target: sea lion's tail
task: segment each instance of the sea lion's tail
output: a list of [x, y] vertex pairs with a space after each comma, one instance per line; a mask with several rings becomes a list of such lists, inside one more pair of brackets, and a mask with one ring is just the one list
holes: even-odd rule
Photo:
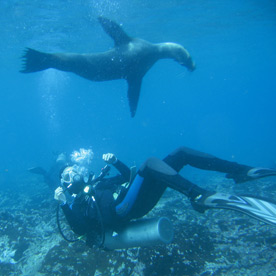
[[40, 71], [44, 70], [49, 68], [49, 54], [41, 52], [38, 51], [30, 48], [26, 48], [26, 50], [22, 57], [23, 63], [23, 69], [19, 71], [22, 73], [28, 73]]

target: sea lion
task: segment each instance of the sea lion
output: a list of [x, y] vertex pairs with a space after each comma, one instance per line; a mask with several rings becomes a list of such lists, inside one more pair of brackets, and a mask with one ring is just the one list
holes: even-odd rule
[[61, 71], [72, 72], [84, 78], [94, 81], [104, 81], [120, 79], [125, 79], [128, 83], [128, 98], [132, 117], [135, 116], [139, 98], [142, 80], [147, 71], [160, 59], [173, 59], [186, 68], [191, 71], [195, 70], [195, 65], [190, 55], [186, 49], [179, 44], [173, 43], [164, 43], [154, 44], [139, 38], [131, 38], [125, 33], [121, 26], [109, 19], [102, 17], [98, 17], [99, 22], [107, 34], [114, 40], [115, 46], [110, 50], [105, 52], [80, 54], [72, 53], [43, 53], [27, 47], [22, 59], [24, 63], [23, 68], [20, 72], [25, 73], [30, 73], [44, 70], [50, 68], [54, 68]]

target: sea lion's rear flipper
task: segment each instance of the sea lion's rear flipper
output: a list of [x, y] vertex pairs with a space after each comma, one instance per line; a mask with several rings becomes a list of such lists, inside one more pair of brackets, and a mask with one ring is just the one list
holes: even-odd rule
[[49, 67], [50, 54], [44, 53], [30, 48], [26, 48], [24, 55], [22, 56], [23, 64], [23, 69], [19, 71], [22, 73], [30, 73], [44, 70], [49, 68], [50, 66]]
[[120, 45], [125, 44], [132, 40], [132, 38], [127, 35], [121, 27], [120, 25], [113, 21], [109, 19], [102, 17], [98, 17], [99, 22], [107, 34], [114, 40], [115, 46], [119, 46]]
[[128, 97], [130, 109], [131, 115], [131, 117], [134, 117], [135, 115], [139, 99], [140, 92], [142, 80], [142, 78], [135, 78], [127, 79], [128, 85]]
[[45, 178], [47, 174], [47, 171], [44, 169], [40, 167], [33, 167], [28, 169], [29, 172], [41, 175], [43, 175]]

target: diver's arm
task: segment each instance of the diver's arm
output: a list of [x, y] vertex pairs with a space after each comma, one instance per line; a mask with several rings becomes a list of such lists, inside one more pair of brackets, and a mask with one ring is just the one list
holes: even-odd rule
[[119, 160], [117, 158], [114, 154], [110, 153], [106, 153], [108, 154], [103, 154], [103, 159], [106, 163], [111, 164], [117, 169], [125, 180], [125, 181], [129, 181], [130, 177], [130, 171], [129, 167], [128, 167], [123, 163]]
[[66, 201], [66, 197], [63, 191], [62, 187], [58, 187], [55, 191], [54, 199], [55, 198], [58, 202], [59, 200], [60, 205], [69, 224], [71, 228], [76, 234], [81, 235], [85, 234], [86, 230], [86, 228], [84, 220], [80, 210], [77, 209], [79, 208], [74, 208], [74, 212], [71, 207], [68, 205]]
[[63, 191], [63, 188], [61, 187], [59, 187], [55, 190], [54, 199], [60, 202], [61, 203], [65, 204], [66, 202], [66, 197]]
[[120, 174], [127, 180], [125, 181], [129, 181], [130, 177], [130, 171], [129, 167], [127, 167], [124, 163], [117, 159], [117, 162], [112, 165], [120, 172]]

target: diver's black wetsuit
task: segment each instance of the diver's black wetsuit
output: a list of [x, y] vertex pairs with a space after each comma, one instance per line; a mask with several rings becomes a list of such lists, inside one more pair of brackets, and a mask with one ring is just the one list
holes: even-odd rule
[[[147, 214], [157, 203], [167, 187], [174, 189], [184, 194], [193, 202], [194, 198], [208, 192], [187, 180], [179, 175], [179, 171], [187, 164], [200, 169], [216, 171], [226, 173], [228, 178], [233, 178], [240, 182], [248, 180], [246, 174], [252, 167], [219, 159], [214, 156], [197, 151], [184, 147], [180, 147], [174, 151], [162, 160], [155, 158], [149, 158], [140, 168], [130, 186], [115, 200], [113, 194], [120, 185], [130, 180], [130, 169], [118, 160], [114, 165], [120, 173], [118, 176], [102, 179], [96, 189], [95, 194], [96, 201], [99, 207], [103, 223], [106, 228], [112, 228], [130, 220], [141, 217]], [[97, 210], [90, 197], [84, 194], [76, 198], [70, 207], [67, 203], [61, 206], [71, 227], [76, 233], [82, 235], [91, 231], [91, 228], [99, 227]]]

